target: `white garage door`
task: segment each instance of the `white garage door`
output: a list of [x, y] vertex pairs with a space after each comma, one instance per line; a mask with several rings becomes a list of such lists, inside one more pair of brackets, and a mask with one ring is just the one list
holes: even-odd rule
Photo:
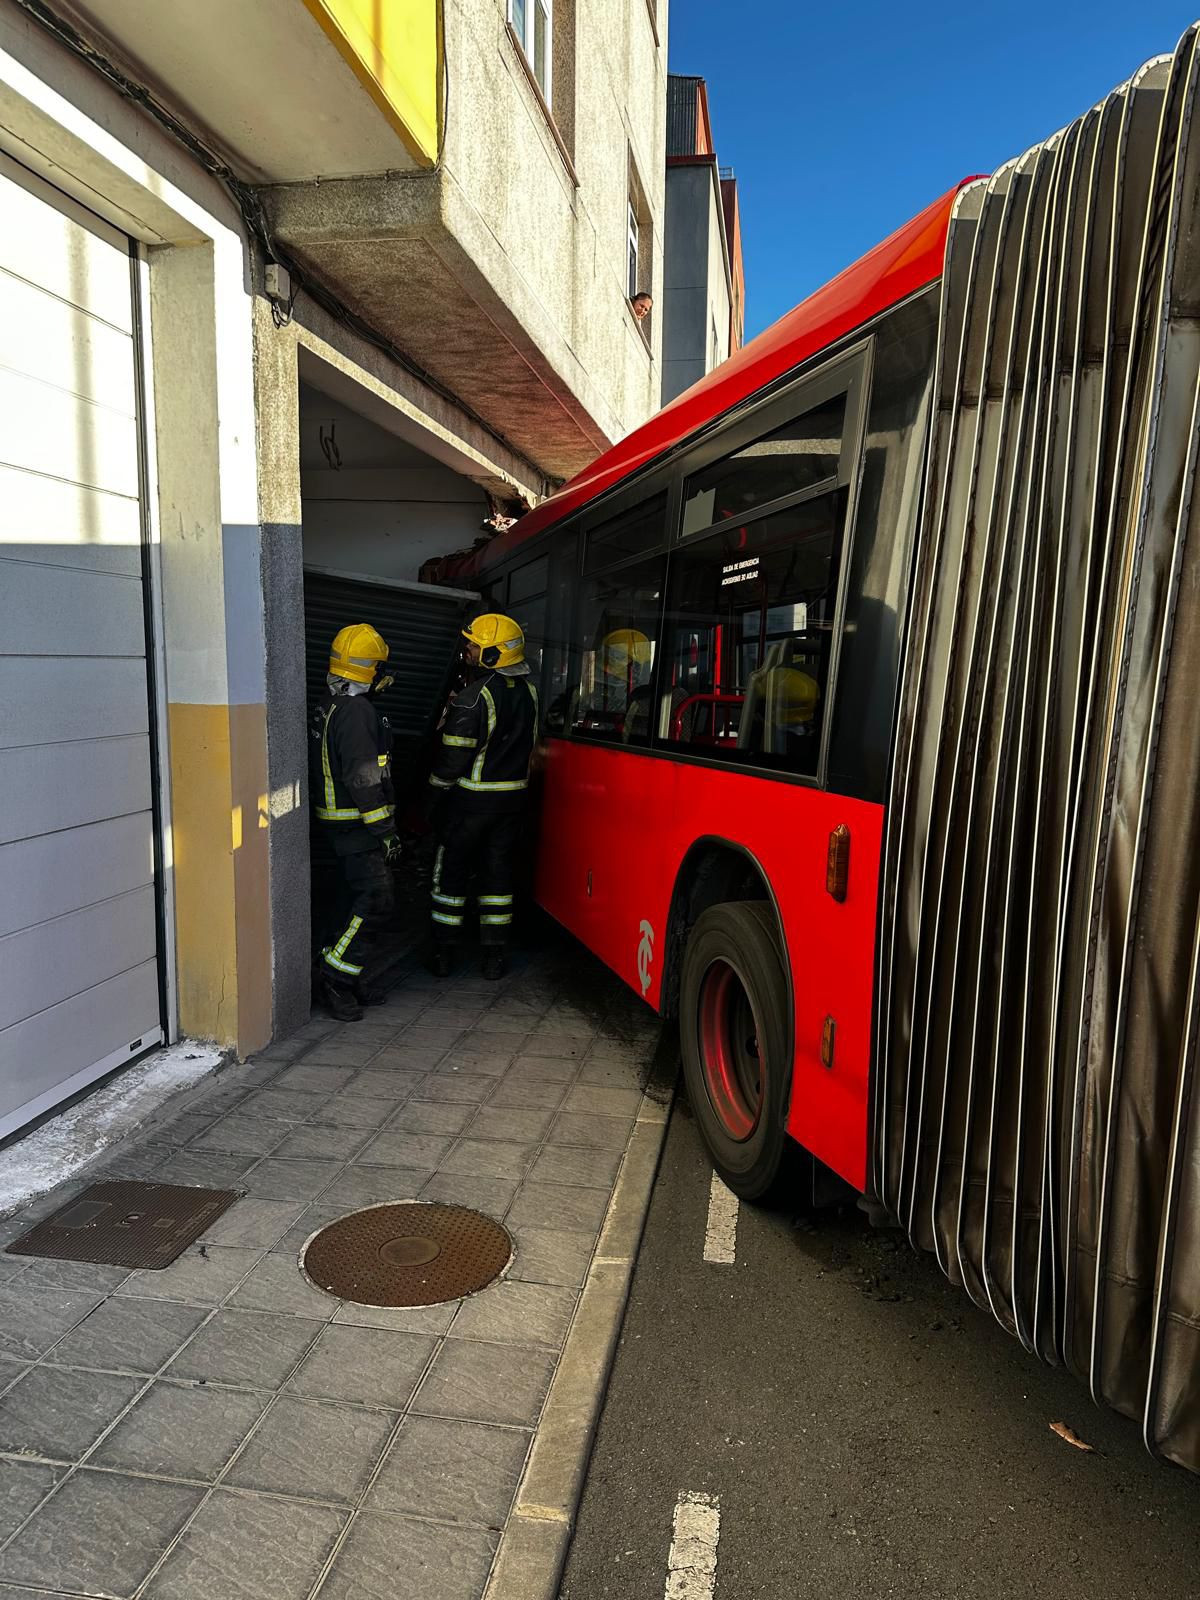
[[149, 705], [143, 596], [133, 293], [128, 240], [6, 161], [0, 170], [0, 728], [0, 1135], [11, 1132], [161, 1039]]

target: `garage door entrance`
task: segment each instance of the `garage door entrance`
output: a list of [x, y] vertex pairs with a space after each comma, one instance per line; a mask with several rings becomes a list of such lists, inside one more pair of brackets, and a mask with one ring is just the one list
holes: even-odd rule
[[164, 1038], [152, 710], [147, 654], [136, 301], [130, 240], [0, 156], [0, 496], [0, 672], [5, 683], [0, 721], [0, 1117], [0, 1137], [12, 1132]]

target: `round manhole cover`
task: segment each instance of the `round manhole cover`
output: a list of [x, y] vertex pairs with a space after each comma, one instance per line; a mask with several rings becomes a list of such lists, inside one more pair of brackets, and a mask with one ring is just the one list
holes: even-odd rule
[[303, 1269], [313, 1285], [352, 1303], [385, 1307], [429, 1305], [475, 1293], [499, 1275], [512, 1256], [512, 1242], [506, 1230], [491, 1219], [468, 1208], [442, 1204], [410, 1203], [378, 1205], [350, 1214], [318, 1232], [305, 1247], [302, 1258]]

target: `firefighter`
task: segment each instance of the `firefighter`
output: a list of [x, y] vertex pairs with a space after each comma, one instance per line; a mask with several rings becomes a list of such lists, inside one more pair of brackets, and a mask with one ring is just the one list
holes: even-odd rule
[[508, 939], [513, 919], [515, 860], [521, 837], [532, 757], [538, 730], [538, 693], [528, 677], [524, 637], [519, 624], [504, 615], [484, 614], [464, 630], [468, 683], [452, 700], [444, 720], [440, 745], [430, 778], [430, 816], [438, 842], [433, 885], [434, 970], [447, 977], [454, 967], [457, 942], [464, 922], [471, 879], [475, 879], [485, 978], [498, 979], [504, 974]]
[[393, 680], [376, 676], [388, 656], [388, 647], [372, 625], [357, 622], [341, 629], [332, 643], [326, 690], [314, 710], [310, 724], [311, 790], [316, 817], [327, 832], [348, 894], [348, 920], [319, 956], [317, 977], [320, 996], [330, 1013], [341, 1022], [361, 1019], [362, 1005], [381, 1003], [386, 993], [370, 982], [396, 911], [391, 867], [400, 857], [400, 842], [396, 831], [391, 767], [392, 736], [387, 722], [370, 699], [371, 691], [383, 689]]

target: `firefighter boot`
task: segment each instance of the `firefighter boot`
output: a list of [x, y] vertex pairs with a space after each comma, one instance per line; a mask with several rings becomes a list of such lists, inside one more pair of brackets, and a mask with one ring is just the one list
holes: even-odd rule
[[364, 1007], [372, 1007], [382, 1005], [387, 1001], [390, 991], [387, 986], [360, 983], [355, 985], [354, 995], [359, 1004]]
[[335, 983], [322, 973], [320, 984], [320, 999], [331, 1016], [339, 1022], [362, 1020], [363, 1012], [351, 988]]
[[499, 945], [485, 945], [482, 952], [481, 969], [484, 979], [490, 981], [498, 981], [504, 977], [507, 969], [506, 953], [504, 947]]
[[440, 979], [448, 978], [453, 972], [456, 965], [456, 946], [445, 941], [439, 941], [435, 944], [430, 965], [433, 975]]

